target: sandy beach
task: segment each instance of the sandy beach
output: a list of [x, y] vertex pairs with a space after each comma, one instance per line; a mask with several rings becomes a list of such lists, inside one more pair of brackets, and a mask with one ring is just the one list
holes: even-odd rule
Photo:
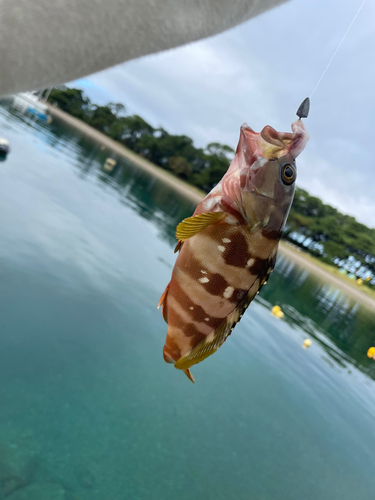
[[[91, 137], [135, 165], [149, 172], [154, 176], [161, 179], [179, 192], [179, 193], [195, 202], [199, 203], [205, 195], [204, 192], [177, 178], [168, 172], [152, 163], [115, 141], [81, 121], [51, 105], [47, 105], [52, 116], [62, 120], [83, 133]], [[375, 311], [375, 300], [360, 289], [354, 281], [352, 284], [340, 279], [313, 262], [311, 258], [305, 256], [303, 252], [300, 252], [283, 242], [280, 242], [280, 251], [295, 261], [301, 266], [313, 273], [318, 277], [326, 282], [328, 282], [342, 290], [346, 294], [367, 307]]]

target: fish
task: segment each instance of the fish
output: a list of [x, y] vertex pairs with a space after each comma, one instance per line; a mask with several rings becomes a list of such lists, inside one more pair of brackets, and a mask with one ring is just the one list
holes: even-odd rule
[[162, 307], [163, 318], [168, 323], [166, 340], [163, 351], [164, 360], [184, 372], [191, 381], [195, 382], [190, 368], [208, 357], [218, 350], [230, 335], [251, 302], [265, 284], [274, 268], [280, 239], [293, 201], [297, 171], [295, 160], [305, 147], [309, 137], [301, 118], [291, 124], [291, 132], [278, 132], [268, 124], [258, 134], [245, 123], [241, 126], [239, 140], [234, 159], [222, 179], [197, 206], [192, 216], [185, 219], [177, 226], [176, 235], [178, 242], [175, 250], [178, 254], [172, 273], [171, 279], [160, 299], [158, 307]]

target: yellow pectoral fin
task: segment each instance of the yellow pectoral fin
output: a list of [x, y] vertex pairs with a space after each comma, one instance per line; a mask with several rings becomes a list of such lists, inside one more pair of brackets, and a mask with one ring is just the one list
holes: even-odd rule
[[191, 237], [197, 234], [205, 228], [212, 224], [216, 223], [224, 219], [227, 214], [222, 212], [213, 212], [209, 213], [205, 213], [187, 218], [182, 221], [177, 227], [176, 232], [176, 238], [182, 242]]

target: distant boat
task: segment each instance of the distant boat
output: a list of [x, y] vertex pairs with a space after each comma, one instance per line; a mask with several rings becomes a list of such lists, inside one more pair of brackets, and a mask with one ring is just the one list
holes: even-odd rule
[[49, 122], [51, 121], [51, 117], [47, 112], [48, 108], [47, 104], [39, 99], [39, 96], [33, 93], [29, 92], [24, 92], [17, 94], [13, 95], [13, 105], [23, 113], [30, 113], [43, 120]]
[[5, 152], [5, 154], [9, 153], [10, 149], [10, 144], [8, 140], [0, 137], [0, 152], [4, 154]]
[[0, 161], [4, 161], [6, 159], [7, 155], [10, 151], [10, 144], [8, 140], [0, 137]]

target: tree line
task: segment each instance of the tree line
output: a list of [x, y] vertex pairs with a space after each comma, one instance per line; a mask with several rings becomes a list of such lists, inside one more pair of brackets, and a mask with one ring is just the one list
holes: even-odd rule
[[[297, 188], [289, 216], [285, 234], [285, 237], [307, 250], [327, 263], [339, 262], [353, 274], [363, 278], [370, 276], [368, 284], [375, 285], [375, 229], [358, 222], [354, 217], [343, 214], [333, 207], [322, 202], [319, 198], [312, 196], [305, 190]], [[301, 235], [296, 242], [295, 234]], [[345, 264], [351, 262], [350, 266]], [[308, 245], [304, 244], [307, 240]]]
[[[127, 115], [125, 105], [118, 103], [111, 103], [101, 106], [92, 103], [81, 89], [63, 87], [52, 89], [48, 100], [64, 111], [78, 118], [156, 164], [195, 186], [207, 192], [212, 189], [227, 171], [234, 151], [230, 146], [213, 142], [202, 148], [195, 147], [192, 139], [185, 135], [170, 134], [162, 127], [155, 128], [138, 115]], [[375, 231], [356, 221], [354, 217], [345, 215], [302, 189], [297, 188], [284, 236], [326, 262], [343, 262], [355, 258], [355, 262], [352, 266], [355, 275], [361, 269], [362, 275], [371, 273], [372, 279], [367, 283], [375, 284]]]
[[185, 135], [177, 135], [171, 134], [161, 127], [155, 128], [138, 115], [127, 115], [125, 105], [118, 103], [111, 103], [101, 106], [92, 103], [82, 90], [73, 88], [56, 88], [51, 91], [48, 101], [56, 105], [62, 110], [78, 118], [139, 154], [155, 164], [171, 172], [186, 181], [203, 190], [208, 191], [218, 182], [227, 170], [230, 163], [228, 156], [234, 154], [234, 150], [229, 146], [214, 142], [207, 145], [205, 149], [195, 147], [191, 138]]

